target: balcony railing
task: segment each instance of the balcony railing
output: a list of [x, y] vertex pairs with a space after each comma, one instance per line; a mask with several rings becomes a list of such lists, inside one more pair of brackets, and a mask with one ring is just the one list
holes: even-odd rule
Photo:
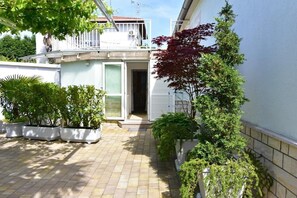
[[90, 32], [86, 32], [82, 33], [77, 36], [66, 36], [65, 40], [61, 40], [53, 39], [52, 42], [53, 51], [58, 50], [62, 51], [71, 50], [89, 50], [112, 49], [151, 49], [151, 20], [140, 20], [139, 22], [121, 23], [116, 23], [118, 27], [119, 31], [116, 31], [115, 28], [109, 28], [105, 29], [101, 35], [98, 30], [94, 30]]

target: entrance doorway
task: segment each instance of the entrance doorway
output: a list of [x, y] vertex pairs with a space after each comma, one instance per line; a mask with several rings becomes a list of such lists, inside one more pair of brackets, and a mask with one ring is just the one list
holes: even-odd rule
[[132, 80], [133, 78], [132, 85], [132, 105], [133, 109], [132, 113], [141, 114], [146, 114], [147, 112], [147, 70], [132, 70]]

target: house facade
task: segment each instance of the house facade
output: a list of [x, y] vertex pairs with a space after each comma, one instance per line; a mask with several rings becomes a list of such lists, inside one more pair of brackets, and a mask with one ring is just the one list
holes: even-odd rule
[[[162, 114], [173, 110], [174, 106], [169, 103], [172, 102], [172, 92], [162, 80], [156, 80], [155, 76], [151, 74], [155, 62], [154, 55], [155, 51], [151, 48], [151, 22], [140, 18], [122, 17], [112, 17], [117, 26], [118, 32], [114, 27], [106, 28], [102, 34], [95, 30], [72, 37], [68, 36], [62, 41], [51, 39], [51, 51], [45, 52], [46, 47], [44, 43], [41, 35], [37, 36], [37, 42], [38, 48], [36, 58], [42, 61], [52, 61], [61, 65], [61, 86], [76, 85], [92, 85], [106, 91], [105, 104], [105, 115], [108, 120], [117, 120], [124, 121], [139, 118], [143, 120], [152, 121]], [[106, 18], [98, 18], [96, 23], [106, 23]]]
[[[297, 48], [296, 44], [297, 26], [295, 19], [297, 16], [297, 2], [293, 0], [282, 1], [272, 0], [265, 0], [259, 1], [255, 0], [245, 1], [228, 0], [237, 16], [236, 22], [233, 28], [242, 39], [241, 44], [241, 51], [245, 56], [245, 63], [238, 68], [246, 80], [244, 87], [246, 96], [249, 100], [243, 107], [244, 113], [242, 119], [243, 124], [242, 133], [247, 138], [250, 148], [263, 157], [262, 161], [268, 168], [274, 179], [274, 183], [268, 194], [268, 197], [288, 198], [297, 197], [297, 104], [297, 93], [296, 89], [297, 85], [296, 74], [297, 74], [296, 59]], [[178, 18], [179, 24], [175, 27], [179, 30], [187, 28], [192, 28], [200, 24], [214, 22], [220, 10], [226, 2], [222, 0], [185, 0]]]

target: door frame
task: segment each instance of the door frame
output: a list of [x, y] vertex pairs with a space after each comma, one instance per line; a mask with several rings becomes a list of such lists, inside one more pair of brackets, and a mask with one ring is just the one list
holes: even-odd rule
[[[124, 62], [103, 62], [103, 86], [105, 91], [106, 89], [106, 69], [106, 65], [119, 65], [119, 66], [121, 69], [121, 93], [119, 94], [110, 94], [106, 93], [106, 96], [121, 96], [121, 116], [117, 117], [106, 117], [106, 119], [111, 120], [122, 120], [126, 117], [125, 108], [125, 103], [126, 97], [125, 95], [126, 89], [125, 66]], [[105, 101], [105, 96], [104, 98], [104, 103]]]
[[[125, 95], [124, 93], [125, 97], [125, 120], [127, 120], [130, 112], [128, 111], [132, 110], [128, 103], [129, 102], [128, 97], [128, 80], [131, 81], [131, 89], [132, 87], [132, 71], [135, 70], [140, 70], [147, 71], [147, 109], [147, 114], [149, 119], [149, 113], [150, 107], [149, 109], [150, 101], [149, 91], [150, 85], [150, 61], [146, 60], [128, 60], [130, 61], [125, 61]], [[129, 63], [136, 63], [145, 64], [146, 67], [144, 68], [129, 68]], [[131, 71], [131, 75], [130, 79], [128, 79], [128, 71]], [[130, 98], [130, 103], [132, 103], [132, 101]], [[132, 89], [131, 91], [130, 95], [132, 93]]]

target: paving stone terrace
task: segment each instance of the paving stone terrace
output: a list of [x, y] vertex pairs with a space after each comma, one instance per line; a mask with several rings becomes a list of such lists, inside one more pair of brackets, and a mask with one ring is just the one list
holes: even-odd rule
[[154, 198], [179, 197], [179, 184], [174, 167], [173, 162], [162, 162], [158, 159], [155, 141], [152, 136], [150, 130], [146, 131], [130, 131], [118, 128], [117, 126], [108, 126], [103, 129], [102, 139], [97, 144], [68, 143], [57, 141], [51, 142], [32, 140], [25, 140], [21, 138], [6, 139], [3, 134], [0, 134], [0, 198], [17, 198], [21, 197], [48, 198], [52, 197], [56, 198], [79, 197], [77, 198], [100, 197], [116, 197], [121, 198], [144, 197]]

